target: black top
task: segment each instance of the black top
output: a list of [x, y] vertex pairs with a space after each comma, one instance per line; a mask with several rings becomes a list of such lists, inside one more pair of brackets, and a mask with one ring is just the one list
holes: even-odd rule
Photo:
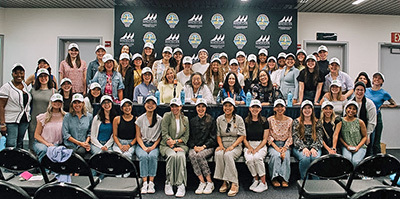
[[125, 76], [124, 81], [123, 81], [125, 88], [123, 91], [123, 97], [131, 100], [131, 101], [133, 100], [134, 82], [133, 68], [130, 65], [125, 74]]
[[69, 112], [70, 105], [72, 97], [71, 97], [67, 99], [63, 97], [63, 109], [65, 112]]
[[[302, 70], [297, 78], [298, 81], [301, 82], [305, 83], [304, 87], [304, 91], [316, 91], [318, 83], [322, 82], [322, 84], [325, 80], [325, 76], [322, 75], [324, 74], [319, 73], [319, 76], [317, 80], [317, 83], [314, 82], [313, 77], [313, 73], [309, 73], [307, 68]], [[306, 76], [307, 73], [307, 78]]]
[[265, 122], [263, 124], [260, 122], [256, 121], [252, 121], [249, 123], [245, 123], [246, 129], [246, 139], [249, 141], [261, 141], [263, 140], [264, 132], [265, 129], [269, 129], [269, 124], [266, 119]]
[[120, 122], [118, 126], [118, 132], [117, 134], [118, 138], [127, 140], [134, 139], [136, 136], [135, 120], [134, 116], [133, 119], [129, 121], [125, 121], [123, 117], [121, 115], [120, 117]]
[[[24, 109], [27, 105], [29, 97], [27, 93], [23, 93], [23, 101]], [[20, 121], [20, 123], [26, 123], [28, 122], [26, 113], [24, 112], [26, 111], [23, 111], [24, 113]]]
[[334, 129], [334, 125], [333, 125], [329, 122], [330, 123], [323, 122], [323, 140], [325, 143], [326, 144], [330, 147], [334, 146], [333, 145], [333, 139]]
[[328, 60], [320, 61], [322, 60], [318, 61], [318, 65], [321, 73], [323, 73], [320, 75], [323, 75], [324, 78], [330, 71], [329, 70], [328, 64], [329, 66], [329, 62]]
[[217, 134], [217, 130], [216, 121], [208, 114], [207, 114], [201, 118], [197, 116], [196, 116], [190, 120], [190, 133], [189, 137], [188, 146], [189, 148], [193, 148], [195, 146], [201, 146], [205, 145], [207, 149], [208, 148], [213, 148], [217, 146], [216, 136]]
[[[245, 85], [243, 89], [244, 89], [245, 94], [248, 94], [246, 93], [250, 91], [251, 92], [252, 92], [251, 89], [259, 80], [257, 78], [253, 80], [252, 81], [252, 77], [248, 77], [250, 78], [245, 79], [244, 84], [245, 82]], [[252, 75], [252, 72], [251, 73]]]

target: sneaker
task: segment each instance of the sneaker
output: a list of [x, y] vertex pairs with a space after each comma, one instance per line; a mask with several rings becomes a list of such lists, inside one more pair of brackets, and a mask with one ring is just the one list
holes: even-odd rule
[[198, 187], [195, 191], [195, 194], [202, 194], [206, 186], [206, 183], [204, 182], [200, 182], [199, 186]]
[[141, 192], [142, 194], [146, 194], [148, 191], [148, 185], [147, 180], [145, 183], [144, 181], [142, 188], [141, 187]]
[[265, 183], [260, 182], [257, 187], [252, 191], [259, 193], [260, 193], [268, 189], [268, 187], [267, 183], [263, 184]]
[[148, 194], [152, 194], [155, 193], [155, 184], [151, 181], [149, 181], [147, 191]]
[[253, 182], [251, 186], [248, 188], [253, 191], [254, 191], [254, 189], [258, 186], [259, 182], [258, 180], [253, 180]]
[[170, 196], [174, 195], [173, 189], [171, 184], [168, 182], [169, 183], [166, 182], [164, 190], [166, 195]]
[[185, 195], [185, 186], [186, 185], [182, 184], [178, 186], [177, 193], [176, 192], [175, 197], [184, 197]]
[[204, 188], [203, 194], [211, 194], [213, 192], [214, 188], [214, 183], [212, 182], [207, 182], [206, 185], [205, 190]]

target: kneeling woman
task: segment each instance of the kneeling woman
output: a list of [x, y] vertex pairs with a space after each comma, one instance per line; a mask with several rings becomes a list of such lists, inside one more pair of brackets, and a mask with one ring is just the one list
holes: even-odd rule
[[136, 121], [135, 117], [131, 114], [132, 110], [132, 104], [133, 104], [131, 100], [125, 98], [121, 102], [120, 106], [123, 114], [114, 118], [113, 123], [113, 137], [114, 141], [113, 150], [114, 151], [121, 153], [131, 160], [134, 152], [134, 146], [136, 142], [136, 130], [135, 121]]
[[183, 115], [181, 111], [182, 105], [181, 101], [177, 98], [172, 98], [170, 104], [171, 112], [169, 112], [164, 114], [161, 126], [162, 138], [160, 145], [160, 152], [162, 156], [166, 158], [166, 178], [165, 191], [164, 189], [166, 195], [173, 195], [174, 193], [172, 187], [174, 185], [178, 186], [177, 194], [176, 192], [175, 197], [183, 197], [185, 194], [185, 187], [187, 182], [186, 159], [185, 155], [188, 150], [187, 144], [189, 137], [189, 122], [187, 117]]
[[239, 189], [238, 180], [238, 173], [236, 168], [235, 161], [242, 153], [242, 142], [246, 134], [245, 125], [243, 120], [240, 115], [236, 115], [235, 102], [232, 98], [228, 97], [223, 102], [223, 112], [225, 113], [217, 118], [217, 140], [218, 146], [215, 153], [215, 169], [214, 178], [224, 181], [218, 192], [225, 193], [229, 188], [229, 183], [232, 183], [231, 188], [228, 193], [228, 196], [234, 196], [238, 193]]

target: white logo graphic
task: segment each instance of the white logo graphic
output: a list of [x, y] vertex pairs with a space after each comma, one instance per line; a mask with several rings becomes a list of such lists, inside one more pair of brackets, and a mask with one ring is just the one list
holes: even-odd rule
[[248, 15], [239, 15], [233, 22], [233, 27], [236, 29], [246, 29], [248, 26], [248, 21], [247, 23]]
[[278, 22], [281, 23], [286, 23], [284, 22], [288, 23], [286, 22], [292, 22], [292, 16], [285, 16]]
[[135, 34], [133, 32], [131, 33], [126, 32], [120, 39], [120, 43], [121, 47], [123, 45], [133, 46], [134, 44], [134, 38]]
[[127, 40], [133, 39], [134, 37], [134, 33], [125, 33], [125, 35], [120, 38], [122, 40], [126, 39]]
[[270, 35], [261, 35], [258, 40], [256, 40], [255, 44], [256, 48], [261, 49], [263, 48], [266, 49], [270, 48]]
[[224, 23], [224, 18], [221, 14], [217, 13], [213, 15], [211, 19], [211, 22], [215, 28], [216, 29], [220, 29], [220, 28]]
[[188, 22], [193, 21], [202, 21], [203, 15], [195, 15], [197, 14], [193, 15], [193, 17], [187, 21], [190, 21]]
[[194, 14], [188, 21], [188, 27], [191, 28], [201, 28], [202, 26], [202, 21], [203, 15], [197, 14], [199, 15]]
[[278, 28], [282, 30], [291, 30], [292, 28], [292, 24], [293, 16], [284, 16], [278, 23]]
[[243, 16], [239, 15], [237, 19], [233, 21], [239, 23], [243, 22], [247, 22], [248, 16], [249, 15], [244, 16], [243, 14]]
[[225, 40], [225, 35], [223, 34], [216, 34], [214, 38], [210, 40], [210, 47], [213, 48], [221, 49], [225, 47], [225, 43], [224, 38]]
[[157, 18], [157, 14], [155, 13], [156, 14], [152, 13], [150, 13], [142, 20], [156, 20]]
[[180, 34], [175, 34], [171, 33], [165, 40], [165, 45], [167, 46], [174, 47], [178, 47], [180, 43], [179, 38], [180, 38]]
[[149, 27], [153, 28], [157, 26], [157, 13], [148, 13], [148, 14], [144, 19], [143, 17], [142, 23], [144, 27]]
[[255, 42], [269, 42], [270, 38], [270, 35], [266, 36], [268, 35], [261, 35], [260, 38]]
[[217, 34], [211, 41], [224, 41], [225, 37], [226, 36], [222, 34], [220, 35]]

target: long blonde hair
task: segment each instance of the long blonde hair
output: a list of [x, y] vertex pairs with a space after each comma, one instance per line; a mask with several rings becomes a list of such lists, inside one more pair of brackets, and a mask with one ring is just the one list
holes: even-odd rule
[[174, 75], [174, 79], [178, 78], [177, 77], [177, 75], [174, 69], [170, 67], [168, 67], [164, 70], [163, 75], [161, 81], [163, 81], [165, 85], [168, 84], [166, 76], [168, 71], [170, 70], [172, 71]]
[[342, 101], [341, 99], [342, 97], [342, 87], [339, 87], [340, 90], [339, 90], [338, 94], [337, 99], [335, 99], [333, 98], [333, 94], [331, 90], [331, 88], [329, 88], [329, 101], [335, 101], [333, 100]]
[[[50, 101], [45, 114], [45, 119], [44, 123], [47, 124], [51, 119], [53, 115], [53, 111], [52, 102]], [[64, 117], [66, 113], [65, 112], [61, 106], [60, 111], [60, 112], [62, 115]]]
[[[242, 73], [244, 77], [244, 79], [246, 79], [250, 78], [250, 71], [249, 67], [250, 61], [246, 61], [245, 63], [245, 67], [243, 68]], [[254, 80], [258, 77], [259, 67], [258, 63], [256, 62], [255, 61], [255, 65], [252, 76], [252, 80]]]
[[[328, 122], [334, 126], [335, 126], [335, 123], [336, 115], [334, 111], [333, 110], [330, 118], [330, 122]], [[321, 109], [320, 117], [319, 122], [321, 124], [323, 124], [325, 120], [325, 116], [323, 112], [323, 109]]]
[[[100, 64], [98, 68], [98, 71], [103, 72], [105, 72], [106, 68], [105, 70], [105, 63], [103, 62], [101, 63]], [[114, 59], [114, 64], [113, 71], [117, 71], [118, 64]]]

